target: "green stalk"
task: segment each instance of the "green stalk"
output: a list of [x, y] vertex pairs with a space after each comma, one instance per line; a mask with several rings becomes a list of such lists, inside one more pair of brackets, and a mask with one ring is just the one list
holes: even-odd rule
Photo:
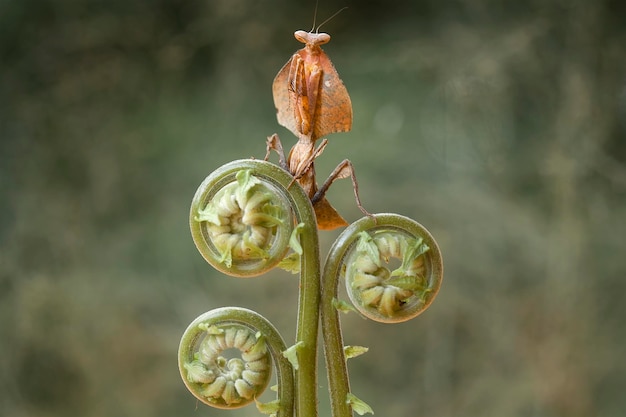
[[346, 252], [357, 239], [360, 231], [369, 229], [376, 224], [373, 218], [365, 218], [347, 227], [334, 243], [327, 257], [322, 278], [321, 316], [324, 344], [324, 353], [328, 378], [331, 410], [333, 417], [353, 417], [352, 409], [346, 400], [350, 389], [349, 380], [340, 323], [337, 309], [333, 306], [333, 301], [337, 296], [339, 278], [341, 274], [342, 261]]
[[[293, 183], [289, 190], [296, 207], [295, 213], [298, 223], [305, 224], [300, 236], [300, 241], [303, 251], [301, 258], [301, 271], [298, 316], [296, 334], [296, 343], [303, 342], [302, 346], [298, 351], [298, 358], [299, 366], [295, 373], [296, 377], [296, 417], [317, 417], [317, 342], [319, 321], [320, 283], [321, 268], [319, 254], [319, 243], [316, 218], [309, 198], [297, 183]], [[292, 177], [282, 170], [281, 174], [287, 175], [288, 186], [293, 181]]]
[[300, 234], [300, 241], [303, 251], [301, 258], [301, 271], [299, 300], [296, 337], [296, 344], [302, 342], [297, 351], [298, 368], [295, 372], [296, 398], [295, 406], [296, 416], [301, 417], [317, 417], [317, 341], [319, 321], [320, 282], [321, 268], [319, 254], [319, 245], [316, 218], [309, 198], [298, 184], [294, 182], [292, 176], [276, 165], [268, 162], [256, 160], [238, 160], [225, 165], [221, 169], [234, 172], [244, 169], [250, 169], [255, 176], [273, 183], [287, 190], [296, 219], [296, 223], [305, 225]]

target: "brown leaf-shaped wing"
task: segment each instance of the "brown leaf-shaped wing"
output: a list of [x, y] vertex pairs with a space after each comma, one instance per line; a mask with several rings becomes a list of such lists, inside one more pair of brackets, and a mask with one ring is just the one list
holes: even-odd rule
[[344, 132], [350, 131], [352, 126], [352, 107], [350, 97], [347, 90], [330, 60], [326, 54], [322, 52], [319, 61], [323, 71], [320, 86], [320, 94], [317, 98], [313, 138], [320, 138], [331, 133]]

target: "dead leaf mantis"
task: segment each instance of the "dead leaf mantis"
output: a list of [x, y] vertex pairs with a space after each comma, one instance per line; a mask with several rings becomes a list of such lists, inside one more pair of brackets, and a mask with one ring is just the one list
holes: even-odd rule
[[347, 159], [343, 160], [333, 171], [325, 182], [318, 188], [315, 176], [314, 160], [323, 153], [328, 141], [324, 137], [316, 148], [316, 141], [326, 135], [333, 133], [350, 131], [352, 124], [352, 107], [350, 97], [331, 61], [320, 46], [330, 41], [330, 34], [297, 30], [293, 36], [306, 46], [295, 52], [275, 77], [272, 90], [279, 124], [287, 128], [299, 139], [286, 158], [279, 136], [275, 134], [267, 138], [267, 152], [265, 157], [267, 161], [272, 150], [278, 152], [280, 165], [291, 173], [310, 198], [317, 218], [318, 228], [322, 230], [329, 230], [348, 225], [332, 206], [324, 196], [334, 180], [351, 177], [357, 205], [365, 215], [370, 216], [361, 203], [358, 191], [358, 185], [352, 163]]

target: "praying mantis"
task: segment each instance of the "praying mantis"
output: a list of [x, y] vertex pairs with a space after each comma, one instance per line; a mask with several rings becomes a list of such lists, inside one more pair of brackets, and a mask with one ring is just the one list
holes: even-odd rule
[[323, 138], [316, 148], [316, 142], [324, 136], [333, 133], [350, 131], [352, 124], [352, 106], [348, 92], [329, 58], [320, 46], [330, 41], [330, 34], [299, 30], [294, 33], [295, 38], [306, 46], [296, 51], [275, 77], [272, 88], [278, 123], [287, 128], [299, 139], [286, 157], [278, 135], [274, 134], [267, 139], [265, 161], [273, 149], [279, 156], [279, 164], [290, 173], [308, 195], [311, 201], [316, 215], [318, 230], [331, 230], [348, 224], [326, 199], [325, 194], [333, 182], [338, 179], [351, 178], [357, 205], [365, 215], [371, 216], [362, 205], [358, 191], [358, 185], [352, 163], [346, 158], [335, 168], [324, 183], [318, 188], [315, 173], [314, 160], [322, 154], [329, 140]]

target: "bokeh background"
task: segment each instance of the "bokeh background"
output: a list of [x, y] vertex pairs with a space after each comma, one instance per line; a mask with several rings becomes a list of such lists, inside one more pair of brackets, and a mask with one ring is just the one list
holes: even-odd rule
[[[624, 3], [613, 0], [326, 1], [319, 3], [318, 23], [345, 5], [350, 7], [322, 27], [334, 37], [325, 48], [351, 94], [355, 114], [353, 132], [333, 135], [316, 168], [322, 178], [341, 160], [349, 157], [356, 167], [363, 203], [370, 212], [395, 212], [412, 217], [430, 229], [442, 247], [447, 272], [441, 292], [429, 311], [409, 323], [382, 326], [350, 315], [344, 318], [346, 343], [370, 346], [370, 353], [350, 362], [352, 389], [382, 416], [621, 416], [626, 408], [626, 302], [626, 31]], [[278, 131], [286, 145], [293, 143], [293, 136], [277, 124], [270, 90], [274, 75], [300, 45], [292, 36], [293, 30], [311, 28], [315, 1], [189, 0], [121, 1], [23, 0], [0, 2], [0, 414], [9, 417], [44, 416], [255, 416], [254, 406], [229, 413], [204, 407], [186, 392], [177, 372], [176, 353], [181, 332], [201, 312], [224, 305], [245, 306], [266, 315], [291, 342], [295, 333], [297, 279], [284, 273], [244, 281], [218, 275], [197, 253], [188, 230], [188, 207], [197, 186], [212, 170], [234, 159], [264, 156], [266, 136]], [[360, 218], [348, 181], [334, 185], [328, 198], [349, 221]], [[324, 370], [320, 374], [320, 415], [328, 415]], [[322, 253], [326, 252], [339, 231], [322, 233]]]

